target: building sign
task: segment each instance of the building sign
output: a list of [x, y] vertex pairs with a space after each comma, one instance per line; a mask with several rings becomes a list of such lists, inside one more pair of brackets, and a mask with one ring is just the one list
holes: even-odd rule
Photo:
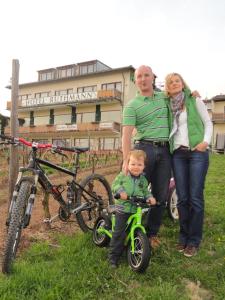
[[73, 124], [69, 125], [56, 125], [56, 131], [64, 131], [77, 130], [77, 124]]
[[40, 98], [37, 98], [22, 100], [22, 107], [42, 106], [43, 105], [63, 104], [78, 102], [77, 103], [86, 101], [87, 100], [97, 99], [97, 92], [84, 92], [82, 93], [75, 93], [66, 95], [52, 96]]
[[113, 123], [111, 122], [102, 122], [99, 124], [99, 128], [104, 129], [109, 129], [113, 128]]

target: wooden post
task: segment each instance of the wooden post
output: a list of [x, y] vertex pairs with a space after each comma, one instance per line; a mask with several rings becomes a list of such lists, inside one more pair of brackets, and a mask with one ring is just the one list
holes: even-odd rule
[[[18, 100], [19, 78], [19, 61], [15, 59], [12, 62], [12, 75], [11, 96], [11, 111], [10, 124], [11, 136], [16, 137], [18, 137]], [[11, 200], [13, 192], [17, 177], [19, 166], [18, 148], [16, 146], [12, 145], [10, 147], [10, 154], [9, 175], [9, 204]]]

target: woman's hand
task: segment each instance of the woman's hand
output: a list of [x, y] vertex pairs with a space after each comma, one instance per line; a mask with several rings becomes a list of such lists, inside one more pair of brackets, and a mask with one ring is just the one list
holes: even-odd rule
[[206, 142], [202, 142], [198, 144], [193, 150], [196, 150], [201, 152], [205, 152], [208, 146], [208, 143]]
[[195, 91], [192, 91], [191, 95], [196, 98], [200, 98], [201, 97], [198, 91], [197, 90], [193, 90]]
[[147, 199], [146, 203], [150, 205], [156, 205], [156, 199], [153, 197], [151, 197]]

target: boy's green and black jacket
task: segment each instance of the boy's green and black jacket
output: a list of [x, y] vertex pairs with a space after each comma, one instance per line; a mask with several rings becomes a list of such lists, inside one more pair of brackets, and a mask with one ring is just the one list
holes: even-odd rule
[[[126, 192], [128, 196], [135, 196], [146, 197], [146, 200], [147, 199], [152, 196], [151, 192], [148, 189], [148, 183], [146, 178], [142, 173], [141, 175], [137, 177], [130, 174], [126, 175], [121, 172], [116, 176], [112, 184], [112, 190], [113, 194], [124, 192]], [[136, 206], [134, 205], [128, 200], [115, 199], [115, 204], [121, 206], [123, 206], [123, 211], [126, 213], [135, 213], [136, 211]]]

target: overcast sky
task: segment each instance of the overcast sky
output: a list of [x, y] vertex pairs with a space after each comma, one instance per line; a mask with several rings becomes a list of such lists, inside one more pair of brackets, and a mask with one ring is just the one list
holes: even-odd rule
[[203, 97], [211, 97], [225, 92], [225, 0], [219, 0], [80, 0], [1, 0], [0, 5], [0, 37], [1, 41], [0, 62], [0, 108], [1, 112], [6, 106], [6, 101], [10, 100], [11, 92], [4, 87], [9, 84], [12, 71], [12, 59], [18, 59], [20, 64], [19, 83], [37, 81], [37, 70], [97, 59], [113, 68], [133, 65], [136, 69], [139, 65], [146, 64], [151, 66], [159, 81], [163, 81], [166, 74], [172, 72], [180, 72], [192, 90], [197, 89]]

